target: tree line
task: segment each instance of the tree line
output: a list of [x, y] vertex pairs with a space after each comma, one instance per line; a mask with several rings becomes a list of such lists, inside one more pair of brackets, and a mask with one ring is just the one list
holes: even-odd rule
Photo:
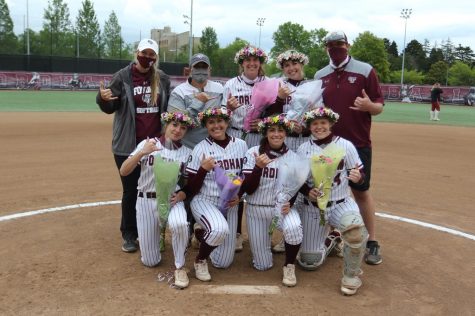
[[[43, 14], [43, 28], [38, 32], [28, 29], [30, 54], [39, 55], [74, 56], [92, 58], [132, 59], [134, 47], [132, 43], [125, 43], [121, 35], [121, 27], [116, 14], [112, 11], [101, 29], [91, 0], [83, 0], [74, 25], [70, 20], [69, 8], [63, 0], [49, 0], [48, 5]], [[448, 39], [431, 44], [426, 38], [422, 43], [417, 40], [410, 41], [405, 48], [404, 84], [432, 84], [439, 81], [442, 85], [471, 86], [475, 85], [475, 54], [469, 46], [455, 45]], [[274, 45], [269, 53], [271, 60], [265, 67], [266, 75], [277, 75], [279, 71], [272, 60], [280, 53], [288, 49], [295, 49], [308, 55], [310, 62], [305, 68], [306, 78], [312, 78], [316, 71], [328, 64], [328, 59], [324, 46], [324, 38], [328, 32], [323, 28], [308, 30], [298, 23], [285, 22], [273, 34]], [[373, 33], [367, 31], [362, 33], [351, 43], [350, 54], [360, 60], [370, 63], [376, 70], [381, 81], [385, 83], [400, 83], [403, 54], [399, 52], [397, 44], [389, 39], [376, 37]], [[212, 62], [213, 76], [232, 77], [238, 73], [238, 67], [233, 62], [235, 53], [250, 41], [238, 37], [225, 47], [220, 47], [216, 31], [211, 27], [206, 27], [202, 32], [200, 45], [193, 48], [194, 53], [201, 52], [209, 56]], [[13, 23], [5, 0], [0, 0], [0, 54], [25, 54], [27, 49], [27, 32], [17, 35], [13, 31]], [[188, 63], [188, 47], [182, 47], [175, 55], [176, 62]]]

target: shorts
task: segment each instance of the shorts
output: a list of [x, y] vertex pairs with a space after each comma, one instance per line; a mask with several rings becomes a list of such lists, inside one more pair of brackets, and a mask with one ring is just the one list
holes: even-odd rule
[[368, 191], [370, 187], [371, 174], [372, 156], [372, 148], [370, 147], [363, 147], [361, 148], [356, 148], [359, 156], [363, 164], [364, 168], [364, 176], [365, 174], [364, 182], [361, 184], [357, 184], [350, 181], [349, 182], [350, 187], [355, 190], [360, 191]]

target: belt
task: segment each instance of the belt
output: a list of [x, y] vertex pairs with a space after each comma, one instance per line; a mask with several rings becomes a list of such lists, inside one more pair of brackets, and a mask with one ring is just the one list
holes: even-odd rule
[[156, 192], [138, 192], [138, 197], [144, 198], [142, 197], [150, 198], [154, 198], [155, 200], [156, 196]]
[[[336, 205], [341, 203], [345, 201], [346, 199], [344, 198], [336, 201], [330, 201], [327, 203], [327, 207], [331, 207], [332, 205]], [[310, 201], [305, 198], [304, 199], [303, 201], [305, 205], [310, 205], [310, 203], [315, 207], [319, 208], [317, 202]]]

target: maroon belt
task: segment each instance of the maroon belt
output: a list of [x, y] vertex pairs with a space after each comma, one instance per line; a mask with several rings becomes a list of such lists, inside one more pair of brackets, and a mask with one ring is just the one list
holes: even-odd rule
[[142, 197], [151, 198], [156, 198], [156, 192], [138, 192], [138, 197], [144, 198]]

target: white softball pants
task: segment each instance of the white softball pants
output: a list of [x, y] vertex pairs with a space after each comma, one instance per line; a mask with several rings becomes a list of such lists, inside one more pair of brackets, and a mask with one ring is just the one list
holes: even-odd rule
[[[275, 206], [263, 206], [253, 205], [248, 203], [246, 209], [246, 220], [254, 267], [258, 270], [265, 270], [270, 269], [273, 265], [271, 246], [271, 235], [269, 235], [269, 227], [275, 212]], [[289, 213], [282, 216], [277, 225], [277, 228], [282, 231], [285, 242], [291, 245], [297, 245], [301, 243], [303, 238], [302, 224], [298, 213], [295, 208], [291, 208]]]

